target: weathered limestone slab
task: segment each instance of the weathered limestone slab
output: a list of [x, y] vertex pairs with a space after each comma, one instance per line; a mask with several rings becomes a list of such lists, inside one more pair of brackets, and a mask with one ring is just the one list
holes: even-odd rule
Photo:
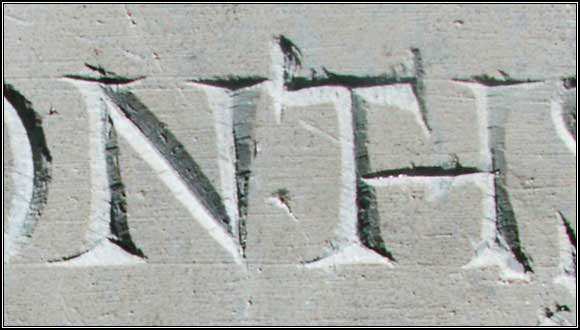
[[4, 5], [3, 194], [3, 273], [5, 325], [195, 325], [416, 325], [577, 325], [577, 77], [576, 5], [139, 5], [9, 5]]

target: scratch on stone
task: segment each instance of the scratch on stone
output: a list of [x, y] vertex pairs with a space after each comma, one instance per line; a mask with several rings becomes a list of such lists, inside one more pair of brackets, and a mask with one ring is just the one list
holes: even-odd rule
[[301, 127], [308, 131], [312, 133], [323, 137], [328, 140], [334, 144], [339, 145], [340, 141], [334, 136], [315, 126], [303, 120], [300, 120], [299, 123]]

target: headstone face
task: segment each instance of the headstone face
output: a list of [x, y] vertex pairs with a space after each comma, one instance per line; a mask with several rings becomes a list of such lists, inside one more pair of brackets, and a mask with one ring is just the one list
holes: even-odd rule
[[3, 313], [5, 325], [192, 325], [392, 325], [577, 325], [577, 168], [576, 125], [577, 5], [467, 5], [81, 5], [4, 5], [3, 180]]

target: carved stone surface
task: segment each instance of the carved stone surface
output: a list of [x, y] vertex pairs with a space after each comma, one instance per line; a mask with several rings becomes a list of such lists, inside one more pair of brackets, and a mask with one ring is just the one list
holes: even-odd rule
[[576, 5], [23, 5], [4, 5], [3, 273], [4, 325], [577, 325], [577, 296]]

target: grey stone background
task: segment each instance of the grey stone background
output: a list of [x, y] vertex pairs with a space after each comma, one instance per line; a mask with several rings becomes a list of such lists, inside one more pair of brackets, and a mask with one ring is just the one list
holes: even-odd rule
[[[26, 246], [4, 266], [4, 325], [500, 325], [577, 324], [576, 290], [556, 283], [564, 263], [576, 258], [570, 259], [562, 216], [575, 236], [577, 211], [577, 157], [561, 139], [551, 114], [551, 103], [558, 94], [572, 126], [576, 117], [577, 33], [577, 6], [573, 4], [541, 5], [266, 5], [34, 5], [4, 4], [4, 80], [28, 99], [41, 120], [52, 159], [48, 200]], [[128, 223], [134, 243], [148, 256], [144, 263], [129, 265], [55, 266], [53, 262], [84, 251], [93, 196], [90, 117], [84, 97], [65, 75], [99, 75], [85, 65], [99, 66], [122, 77], [145, 77], [128, 88], [171, 130], [216, 187], [220, 185], [218, 144], [208, 95], [188, 81], [221, 77], [261, 77], [272, 79], [272, 46], [281, 34], [300, 48], [302, 65], [294, 74], [310, 78], [327, 71], [352, 77], [405, 76], [409, 68], [419, 71], [412, 50], [420, 50], [425, 107], [433, 135], [427, 139], [411, 115], [368, 109], [368, 152], [374, 170], [404, 168], [411, 165], [438, 166], [457, 156], [462, 165], [476, 167], [482, 141], [478, 140], [477, 95], [462, 80], [487, 89], [487, 111], [503, 133], [505, 181], [517, 221], [521, 243], [534, 269], [527, 280], [506, 280], [497, 266], [466, 269], [482, 233], [481, 204], [486, 192], [472, 185], [453, 185], [444, 198], [431, 198], [429, 189], [417, 184], [376, 189], [382, 239], [396, 260], [394, 267], [370, 263], [355, 263], [310, 269], [304, 265], [330, 249], [339, 225], [341, 163], [336, 114], [329, 104], [311, 105], [284, 112], [283, 122], [278, 125], [270, 110], [271, 98], [261, 89], [253, 133], [261, 149], [253, 161], [247, 228], [246, 258], [239, 265], [197, 222], [127, 141], [119, 137], [119, 165], [126, 192]], [[4, 129], [4, 233], [12, 199], [20, 189], [11, 180], [14, 170], [9, 134]], [[272, 205], [270, 198], [281, 189], [287, 189], [290, 209]]]

